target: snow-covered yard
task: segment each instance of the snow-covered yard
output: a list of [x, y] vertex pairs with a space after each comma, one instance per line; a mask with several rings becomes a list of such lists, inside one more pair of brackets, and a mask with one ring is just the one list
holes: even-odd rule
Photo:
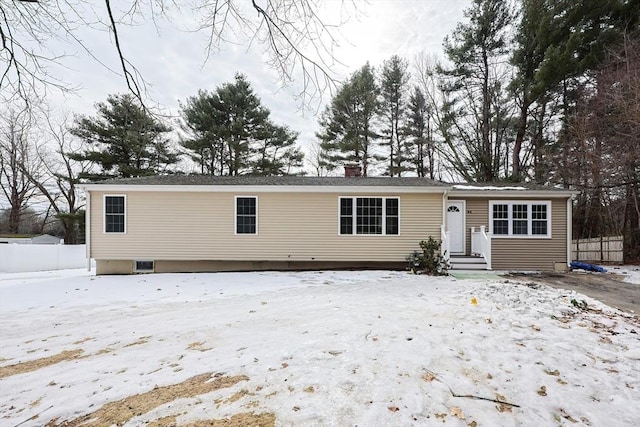
[[495, 278], [464, 280], [418, 276], [391, 271], [183, 274], [96, 277], [80, 270], [4, 275], [0, 281], [0, 426], [91, 425], [168, 426], [173, 425], [392, 426], [429, 425], [478, 426], [552, 426], [556, 425], [635, 426], [640, 425], [640, 321], [579, 294], [527, 283]]

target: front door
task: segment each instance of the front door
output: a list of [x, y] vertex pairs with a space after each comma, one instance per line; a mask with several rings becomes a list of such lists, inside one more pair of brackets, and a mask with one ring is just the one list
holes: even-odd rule
[[465, 202], [461, 200], [462, 201], [449, 201], [447, 211], [447, 227], [450, 234], [450, 250], [451, 254], [465, 254]]

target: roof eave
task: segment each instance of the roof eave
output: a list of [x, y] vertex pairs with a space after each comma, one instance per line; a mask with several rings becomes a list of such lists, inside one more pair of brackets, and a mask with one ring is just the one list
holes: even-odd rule
[[293, 192], [302, 193], [356, 193], [377, 194], [411, 193], [426, 194], [432, 193], [439, 194], [444, 193], [451, 188], [447, 186], [352, 186], [318, 185], [178, 185], [145, 185], [113, 184], [85, 184], [78, 186], [85, 191], [118, 192], [214, 192], [237, 193], [289, 193]]
[[498, 197], [521, 198], [541, 197], [562, 198], [572, 197], [580, 193], [579, 192], [568, 190], [557, 190], [553, 189], [547, 190], [535, 190], [531, 189], [513, 190], [506, 190], [492, 189], [488, 190], [484, 189], [472, 190], [457, 190], [453, 189], [449, 191], [449, 196], [476, 198]]

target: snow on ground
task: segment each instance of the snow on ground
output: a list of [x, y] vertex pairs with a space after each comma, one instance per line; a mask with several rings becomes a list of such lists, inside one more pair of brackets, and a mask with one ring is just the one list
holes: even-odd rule
[[619, 275], [626, 282], [640, 285], [640, 266], [606, 266], [608, 273]]
[[386, 271], [348, 272], [275, 272], [117, 276], [93, 276], [81, 270], [61, 272], [3, 275], [0, 281], [0, 425], [55, 426], [90, 413], [88, 426], [120, 422], [128, 426], [194, 425], [197, 421], [229, 419], [240, 424], [292, 426], [409, 426], [413, 425], [500, 426], [608, 425], [637, 426], [640, 422], [640, 330], [638, 319], [607, 307], [594, 300], [547, 287], [501, 279], [457, 280]]

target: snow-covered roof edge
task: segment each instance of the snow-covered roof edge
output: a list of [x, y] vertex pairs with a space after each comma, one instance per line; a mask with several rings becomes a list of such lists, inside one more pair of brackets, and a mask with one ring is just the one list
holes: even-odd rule
[[506, 195], [519, 197], [538, 196], [555, 196], [570, 197], [579, 193], [578, 192], [562, 188], [545, 186], [527, 183], [507, 185], [493, 184], [458, 183], [456, 184], [451, 184], [450, 194], [458, 196], [481, 197], [485, 197], [493, 195]]
[[528, 190], [528, 188], [520, 186], [501, 186], [485, 185], [487, 186], [479, 185], [466, 185], [456, 184], [451, 187], [455, 190]]

